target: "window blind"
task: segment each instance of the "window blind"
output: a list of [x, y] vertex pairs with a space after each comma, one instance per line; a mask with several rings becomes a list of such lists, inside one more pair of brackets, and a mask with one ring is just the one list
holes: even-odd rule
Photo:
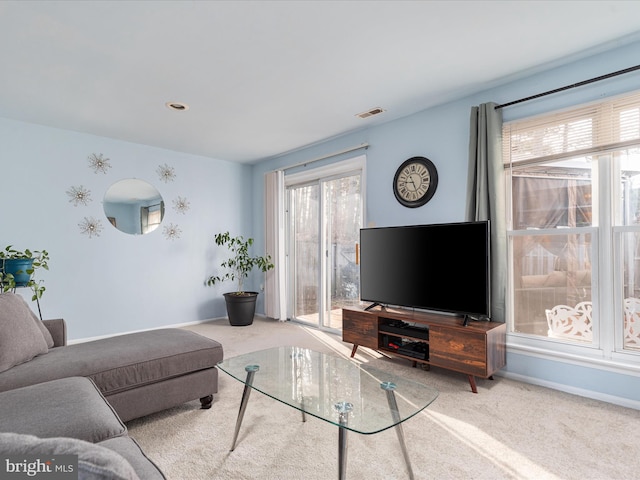
[[640, 91], [620, 97], [571, 109], [529, 118], [524, 120], [505, 123], [503, 127], [503, 157], [506, 164], [518, 164], [541, 163], [559, 159], [580, 157], [600, 152], [640, 146]]

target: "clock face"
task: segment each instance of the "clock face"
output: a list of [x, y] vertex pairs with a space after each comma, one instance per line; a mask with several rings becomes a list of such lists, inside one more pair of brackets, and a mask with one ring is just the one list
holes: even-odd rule
[[428, 202], [432, 197], [437, 186], [437, 171], [434, 164], [425, 157], [414, 157], [407, 160], [400, 166], [396, 172], [393, 183], [394, 194], [397, 200], [403, 205], [407, 207], [413, 208], [421, 206]]

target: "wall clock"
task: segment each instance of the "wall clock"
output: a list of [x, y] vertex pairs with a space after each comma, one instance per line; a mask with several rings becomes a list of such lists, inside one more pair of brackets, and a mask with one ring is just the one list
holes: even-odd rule
[[412, 157], [402, 163], [396, 172], [393, 181], [393, 188], [394, 194], [399, 203], [406, 207], [413, 208], [419, 207], [427, 203], [433, 196], [437, 188], [438, 178], [436, 167], [430, 160], [424, 157]]

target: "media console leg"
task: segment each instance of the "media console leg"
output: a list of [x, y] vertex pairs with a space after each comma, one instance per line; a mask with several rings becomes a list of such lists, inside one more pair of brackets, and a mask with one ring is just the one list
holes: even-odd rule
[[475, 378], [473, 375], [468, 375], [468, 377], [472, 392], [474, 393], [478, 393], [477, 390], [477, 388]]
[[356, 344], [355, 343], [352, 349], [351, 355], [352, 359], [354, 357], [356, 352], [358, 348], [358, 345]]

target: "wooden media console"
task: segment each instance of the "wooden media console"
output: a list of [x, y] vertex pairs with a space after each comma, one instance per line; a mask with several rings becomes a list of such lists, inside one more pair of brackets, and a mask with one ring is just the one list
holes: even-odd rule
[[506, 364], [506, 326], [503, 322], [473, 321], [463, 327], [463, 319], [459, 317], [401, 309], [375, 307], [369, 311], [359, 308], [343, 308], [343, 341], [354, 344], [351, 356], [355, 355], [357, 348], [361, 346], [402, 357], [414, 362], [414, 366], [419, 363], [435, 366], [466, 374], [473, 392], [477, 393], [475, 377], [489, 378]]

